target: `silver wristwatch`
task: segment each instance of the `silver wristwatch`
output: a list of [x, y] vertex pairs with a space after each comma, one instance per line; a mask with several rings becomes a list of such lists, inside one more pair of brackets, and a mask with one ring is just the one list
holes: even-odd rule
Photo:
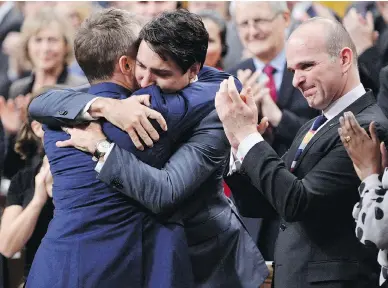
[[109, 150], [111, 142], [110, 142], [106, 139], [102, 140], [101, 140], [96, 143], [96, 149], [94, 153], [93, 152], [93, 156], [92, 160], [96, 162], [100, 160], [100, 158], [105, 156], [105, 155]]

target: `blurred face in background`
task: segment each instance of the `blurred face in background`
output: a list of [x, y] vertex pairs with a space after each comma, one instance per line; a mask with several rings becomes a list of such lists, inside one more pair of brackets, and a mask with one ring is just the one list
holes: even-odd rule
[[58, 12], [59, 13], [65, 16], [74, 29], [75, 32], [78, 28], [79, 28], [81, 24], [90, 14], [92, 10], [91, 2], [79, 1], [81, 2], [67, 1], [58, 1], [55, 7]]
[[40, 10], [44, 7], [53, 6], [57, 5], [56, 4], [56, 1], [24, 1], [24, 3], [22, 5], [22, 10], [25, 17], [25, 18], [29, 16], [30, 15], [34, 15]]
[[241, 41], [244, 46], [249, 52], [265, 62], [270, 61], [284, 48], [285, 42], [285, 30], [288, 26], [289, 22], [289, 12], [278, 13], [274, 13], [268, 2], [236, 2], [235, 13], [235, 19]]
[[67, 45], [63, 34], [59, 27], [58, 23], [53, 22], [49, 27], [39, 30], [38, 33], [30, 37], [27, 44], [28, 54], [29, 59], [32, 63], [34, 70], [45, 71], [49, 71], [60, 68], [62, 69], [65, 63], [67, 54]]
[[229, 2], [227, 1], [189, 1], [188, 6], [188, 10], [193, 13], [198, 13], [204, 10], [210, 10], [217, 11], [226, 21], [228, 18], [229, 12], [228, 14]]
[[175, 10], [177, 6], [177, 2], [171, 1], [134, 1], [136, 2], [131, 2], [130, 7], [131, 12], [133, 12], [138, 15], [146, 17], [146, 18], [151, 19], [166, 11], [171, 11]]
[[221, 59], [222, 49], [222, 45], [221, 41], [220, 32], [221, 32], [219, 27], [215, 22], [210, 19], [205, 19], [202, 19], [206, 29], [209, 34], [209, 39], [207, 52], [206, 56], [205, 65], [213, 67], [217, 67]]

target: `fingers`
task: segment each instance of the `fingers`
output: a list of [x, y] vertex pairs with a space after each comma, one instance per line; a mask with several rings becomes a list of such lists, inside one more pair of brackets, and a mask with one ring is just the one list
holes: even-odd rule
[[[369, 130], [371, 138], [374, 143], [378, 143], [380, 142], [378, 138], [376, 128], [375, 123], [376, 122], [372, 121], [369, 126]], [[364, 132], [366, 133], [365, 130]]]
[[366, 22], [371, 29], [373, 29], [374, 25], [373, 13], [372, 15], [371, 11], [368, 11], [366, 14], [365, 21], [366, 19]]
[[153, 119], [157, 121], [161, 128], [165, 131], [169, 130], [168, 129], [166, 121], [162, 115], [162, 114], [156, 111], [149, 108], [145, 107], [145, 110], [147, 118]]
[[247, 92], [246, 103], [248, 106], [249, 107], [253, 110], [257, 110], [257, 108], [255, 100], [254, 100], [251, 88], [247, 88]]
[[380, 144], [380, 148], [382, 160], [382, 167], [383, 169], [387, 167], [388, 167], [388, 153], [384, 142], [381, 142]]
[[73, 139], [69, 139], [67, 140], [61, 141], [57, 141], [56, 143], [56, 147], [60, 148], [67, 147], [73, 147], [75, 146], [72, 140]]
[[[147, 134], [151, 137], [152, 140], [157, 141], [159, 140], [159, 135], [158, 133], [151, 123], [148, 119], [149, 118], [142, 118], [140, 123], [145, 130]], [[145, 143], [147, 144], [146, 141]], [[143, 140], [144, 142], [144, 139]]]
[[250, 77], [252, 73], [253, 72], [249, 69], [241, 70], [240, 68], [237, 72], [237, 77], [244, 86], [248, 83], [246, 83]]
[[338, 131], [341, 141], [343, 144], [349, 155], [348, 145], [349, 143], [350, 142], [346, 141], [345, 137], [347, 136], [345, 133], [343, 128], [338, 128]]
[[227, 93], [228, 86], [227, 84], [227, 80], [223, 80], [220, 85], [219, 91], [218, 92], [222, 94], [225, 93]]
[[135, 97], [139, 102], [139, 103], [143, 104], [147, 106], [150, 106], [150, 95], [146, 94], [142, 95], [138, 95], [134, 96], [131, 97]]
[[262, 135], [264, 134], [269, 125], [269, 122], [267, 117], [263, 117], [260, 122], [257, 126], [257, 131]]
[[[234, 78], [233, 76], [230, 76], [227, 81], [227, 85], [226, 90], [227, 88], [227, 92], [233, 103], [238, 104], [243, 104], [243, 100], [241, 98], [235, 85]], [[244, 89], [243, 90], [240, 94], [245, 96], [247, 91], [246, 90], [247, 89]], [[245, 90], [245, 92], [243, 92], [244, 90]]]
[[[152, 147], [153, 146], [153, 142], [152, 140], [140, 122], [134, 124], [134, 129], [138, 135], [148, 147]], [[143, 146], [140, 142], [141, 147], [145, 148]], [[146, 121], [148, 121], [147, 118]], [[139, 145], [138, 142], [137, 145]]]
[[134, 129], [131, 127], [129, 128], [128, 128], [126, 132], [127, 132], [133, 143], [137, 149], [143, 151], [144, 149], [144, 147], [140, 141], [138, 136]]
[[368, 134], [367, 133], [359, 124], [357, 120], [352, 112], [346, 112], [346, 117], [348, 121], [352, 131], [354, 134], [359, 135], [367, 136], [369, 138]]

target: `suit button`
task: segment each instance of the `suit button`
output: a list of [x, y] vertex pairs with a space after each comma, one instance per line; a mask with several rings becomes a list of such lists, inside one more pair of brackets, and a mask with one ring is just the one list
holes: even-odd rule
[[67, 115], [68, 113], [68, 111], [59, 111], [58, 113], [63, 116]]
[[284, 231], [285, 231], [286, 227], [287, 228], [285, 224], [281, 224], [280, 227], [281, 230]]
[[114, 188], [118, 189], [122, 189], [123, 188], [122, 181], [118, 178], [114, 178], [111, 180], [111, 184]]

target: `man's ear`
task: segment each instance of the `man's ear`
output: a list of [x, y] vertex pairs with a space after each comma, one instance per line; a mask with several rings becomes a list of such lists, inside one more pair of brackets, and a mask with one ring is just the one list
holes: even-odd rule
[[122, 56], [119, 58], [118, 65], [119, 63], [119, 68], [122, 74], [126, 75], [130, 75], [133, 71], [132, 72], [132, 68], [130, 64], [132, 60], [127, 56]]
[[344, 74], [347, 73], [352, 65], [354, 55], [351, 49], [347, 47], [346, 47], [342, 49], [340, 53], [340, 59], [342, 67], [342, 71]]
[[189, 69], [189, 76], [190, 80], [196, 79], [195, 78], [198, 74], [200, 70], [200, 64], [198, 63], [194, 63]]

